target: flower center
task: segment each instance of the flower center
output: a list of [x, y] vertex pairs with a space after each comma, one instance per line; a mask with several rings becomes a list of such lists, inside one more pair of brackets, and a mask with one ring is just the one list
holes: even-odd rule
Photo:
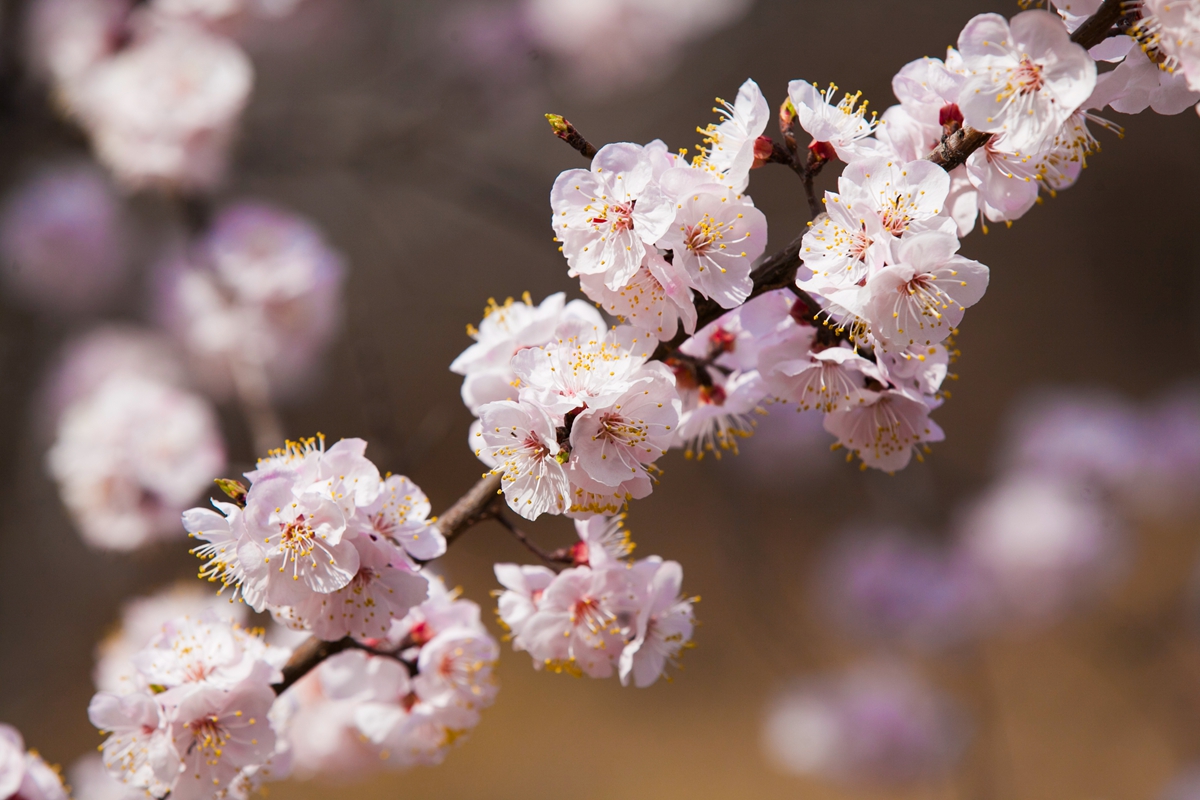
[[192, 734], [193, 740], [187, 749], [188, 754], [198, 748], [201, 754], [209, 765], [214, 765], [219, 762], [225, 746], [231, 735], [221, 726], [218, 716], [211, 715], [185, 723], [184, 727]]
[[1032, 61], [1026, 56], [1022, 56], [1021, 61], [1013, 72], [1013, 80], [1016, 85], [1016, 92], [1025, 95], [1040, 91], [1045, 84], [1042, 66]]
[[603, 610], [598, 600], [590, 597], [585, 597], [576, 601], [572, 607], [571, 622], [577, 626], [584, 625], [593, 633], [598, 633], [604, 630], [613, 619], [612, 615]]
[[591, 220], [595, 224], [610, 224], [613, 234], [634, 229], [633, 213], [636, 200], [631, 202], [606, 205], [599, 215]]
[[309, 556], [315, 548], [315, 535], [313, 529], [305, 520], [305, 515], [301, 514], [293, 521], [281, 525], [281, 539], [280, 546], [294, 556]]
[[[907, 230], [910, 220], [907, 198], [900, 194], [896, 194], [890, 201], [886, 203], [881, 217], [883, 225], [889, 232], [898, 237]], [[865, 237], [865, 232], [855, 236], [855, 242], [859, 242], [859, 236]]]
[[638, 445], [646, 440], [647, 434], [645, 423], [639, 420], [630, 420], [617, 413], [606, 413], [601, 420], [601, 430], [596, 438], [603, 437], [613, 442], [628, 446]]

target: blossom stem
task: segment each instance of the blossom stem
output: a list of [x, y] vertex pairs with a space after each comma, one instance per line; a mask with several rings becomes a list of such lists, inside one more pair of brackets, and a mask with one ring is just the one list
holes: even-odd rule
[[544, 562], [551, 565], [569, 564], [574, 562], [568, 551], [560, 550], [553, 552], [547, 552], [535, 543], [522, 531], [502, 512], [497, 510], [492, 518], [511, 533], [524, 547]]

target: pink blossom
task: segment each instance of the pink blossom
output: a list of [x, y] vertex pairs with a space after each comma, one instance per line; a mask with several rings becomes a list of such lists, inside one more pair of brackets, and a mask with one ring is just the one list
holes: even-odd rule
[[50, 311], [78, 313], [101, 309], [120, 289], [128, 273], [128, 227], [121, 204], [103, 174], [88, 166], [61, 164], [44, 169], [9, 196], [0, 219], [0, 255], [3, 261], [5, 283], [14, 294], [33, 305]]

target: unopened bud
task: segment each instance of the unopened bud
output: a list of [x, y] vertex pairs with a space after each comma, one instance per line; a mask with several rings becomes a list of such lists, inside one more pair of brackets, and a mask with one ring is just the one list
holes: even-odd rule
[[957, 104], [951, 103], [942, 107], [939, 112], [939, 123], [943, 128], [946, 136], [956, 132], [962, 127], [964, 120], [962, 112]]
[[214, 481], [222, 491], [233, 500], [235, 504], [244, 507], [247, 493], [247, 487], [239, 481], [233, 479], [219, 478]]
[[586, 542], [580, 541], [568, 548], [569, 553], [573, 566], [582, 566], [589, 565], [589, 548]]
[[808, 149], [810, 154], [810, 163], [819, 163], [836, 159], [837, 155], [836, 151], [830, 142], [819, 142], [815, 140], [808, 145]]
[[816, 325], [814, 318], [819, 309], [812, 309], [804, 298], [797, 298], [790, 308], [790, 316], [798, 325], [803, 326], [815, 327]]
[[712, 354], [733, 352], [736, 346], [736, 335], [718, 326], [709, 337], [710, 353]]
[[666, 363], [672, 370], [674, 374], [677, 388], [682, 389], [696, 389], [699, 385], [694, 367], [690, 364], [679, 359], [669, 358]]
[[775, 145], [772, 139], [766, 136], [759, 136], [754, 143], [754, 161], [751, 168], [756, 169], [771, 161], [774, 151]]
[[789, 97], [784, 101], [779, 110], [779, 124], [781, 132], [786, 135], [791, 132], [795, 122], [796, 114], [796, 110]]
[[726, 393], [722, 387], [714, 385], [701, 387], [699, 394], [699, 402], [703, 405], [710, 405], [723, 406], [727, 397]]
[[550, 124], [555, 135], [564, 139], [567, 137], [569, 131], [572, 126], [563, 116], [555, 114], [546, 114], [545, 116]]

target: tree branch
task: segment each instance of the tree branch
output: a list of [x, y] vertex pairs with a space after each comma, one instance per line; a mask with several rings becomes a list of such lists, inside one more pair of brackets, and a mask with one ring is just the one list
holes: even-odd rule
[[499, 511], [491, 517], [511, 533], [524, 547], [545, 563], [553, 565], [574, 563], [573, 557], [569, 554], [569, 549], [560, 549], [553, 552], [546, 551], [535, 543], [509, 519], [507, 515]]
[[436, 525], [446, 540], [448, 546], [454, 542], [461, 533], [490, 515], [489, 506], [496, 501], [501, 488], [501, 482], [499, 474], [487, 473], [465, 494], [446, 511], [436, 519]]
[[1126, 6], [1131, 5], [1125, 0], [1104, 0], [1100, 8], [1079, 27], [1072, 35], [1071, 40], [1089, 50], [1104, 41], [1109, 35], [1112, 29], [1125, 13]]
[[[559, 553], [547, 553], [534, 543], [501, 513], [490, 511], [502, 486], [499, 476], [489, 472], [435, 521], [449, 545], [469, 527], [489, 517], [494, 518], [535, 555], [549, 563], [570, 563]], [[782, 250], [762, 259], [752, 272], [753, 288], [747, 300], [780, 288], [790, 288], [809, 309], [819, 309], [820, 305], [812, 296], [795, 286], [795, 277], [799, 266], [802, 237], [798, 237]], [[296, 649], [284, 669], [284, 680], [274, 688], [279, 695], [328, 657], [348, 649], [359, 648], [375, 652], [349, 638], [329, 643], [312, 637]], [[992, 134], [964, 127], [945, 138], [926, 158], [949, 171], [964, 163], [969, 155], [987, 143]], [[1105, 0], [1097, 11], [1072, 34], [1071, 40], [1088, 50], [1102, 42], [1124, 14], [1125, 0]], [[570, 123], [559, 115], [546, 115], [556, 134], [587, 158], [592, 158], [598, 150]], [[821, 210], [811, 186], [812, 178], [824, 163], [798, 165], [791, 154], [780, 148], [778, 162], [788, 164], [804, 181], [810, 207], [815, 219]], [[698, 331], [728, 311], [711, 300], [702, 298], [696, 305]], [[663, 361], [690, 337], [681, 330], [671, 342], [661, 342], [651, 358]], [[834, 333], [839, 338], [845, 338], [844, 333]]]
[[312, 635], [297, 647], [282, 670], [283, 680], [272, 687], [277, 695], [280, 695], [325, 660], [343, 651], [359, 648], [359, 644], [350, 637], [331, 642], [322, 640]]

